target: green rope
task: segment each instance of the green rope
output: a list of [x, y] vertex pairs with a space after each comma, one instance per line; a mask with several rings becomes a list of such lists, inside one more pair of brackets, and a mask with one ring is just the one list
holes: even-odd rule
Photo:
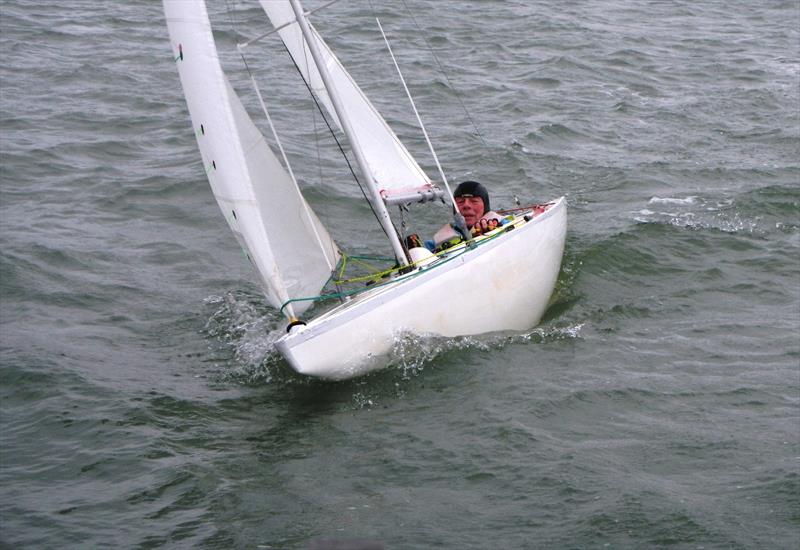
[[348, 257], [355, 259], [365, 260], [380, 261], [395, 261], [394, 258], [375, 256], [357, 255], [351, 255]]
[[[354, 255], [349, 255], [342, 252], [342, 259], [337, 267], [326, 282], [326, 285], [330, 283], [337, 285], [359, 282], [366, 280], [370, 280], [390, 273], [397, 268], [394, 267], [388, 270], [384, 270], [377, 268], [366, 261], [376, 261], [389, 262], [394, 259], [391, 258], [376, 256]], [[354, 263], [372, 272], [369, 275], [346, 279], [344, 277], [346, 271], [349, 263]]]

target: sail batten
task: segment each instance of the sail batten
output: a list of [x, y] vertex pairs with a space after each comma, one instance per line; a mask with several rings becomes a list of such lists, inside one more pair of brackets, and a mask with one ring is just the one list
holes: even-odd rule
[[[205, 3], [176, 0], [164, 0], [165, 14], [180, 76], [193, 126], [203, 130], [196, 132], [198, 144], [214, 196], [236, 238], [257, 270], [261, 285], [270, 303], [278, 309], [291, 299], [316, 295], [329, 279], [331, 265], [338, 263], [339, 255], [336, 246], [252, 121], [223, 71], [218, 56]], [[289, 317], [301, 314], [313, 302], [297, 302], [283, 309]]]

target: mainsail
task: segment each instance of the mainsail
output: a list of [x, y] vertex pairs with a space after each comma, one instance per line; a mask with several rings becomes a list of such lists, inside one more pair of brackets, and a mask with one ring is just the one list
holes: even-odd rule
[[[291, 299], [317, 295], [340, 258], [336, 246], [250, 118], [223, 71], [218, 56], [205, 3], [200, 1], [164, 0], [165, 15], [183, 89], [212, 191], [228, 223], [259, 274], [262, 286], [270, 303], [278, 309]], [[309, 300], [287, 304], [283, 311], [290, 317], [300, 314], [312, 304]]]
[[[317, 32], [310, 24], [315, 43], [325, 58], [325, 67], [338, 93], [361, 149], [367, 160], [368, 166], [379, 191], [385, 199], [394, 194], [406, 194], [415, 190], [431, 188], [431, 181], [426, 175]], [[303, 35], [295, 20], [295, 16], [288, 0], [260, 0], [262, 7], [275, 27], [307, 84], [322, 103], [338, 127], [342, 128], [318, 70], [314, 63]]]

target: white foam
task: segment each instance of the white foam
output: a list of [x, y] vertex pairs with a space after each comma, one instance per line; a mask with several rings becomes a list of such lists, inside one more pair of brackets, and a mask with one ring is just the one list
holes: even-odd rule
[[685, 198], [659, 197], [652, 197], [648, 202], [648, 204], [695, 204], [697, 200], [697, 196], [690, 196]]

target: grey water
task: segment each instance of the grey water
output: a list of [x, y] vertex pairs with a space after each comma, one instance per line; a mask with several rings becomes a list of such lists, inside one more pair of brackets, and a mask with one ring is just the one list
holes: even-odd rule
[[[311, 19], [431, 176], [437, 172], [375, 26], [380, 16], [449, 180], [477, 179], [489, 186], [495, 208], [567, 196], [570, 218], [566, 254], [552, 303], [542, 323], [529, 331], [472, 338], [403, 338], [386, 370], [349, 382], [325, 383], [294, 375], [272, 346], [285, 324], [267, 303], [211, 195], [183, 99], [160, 2], [66, 0], [52, 4], [7, 0], [0, 4], [0, 408], [0, 545], [7, 547], [307, 548], [321, 540], [367, 539], [388, 548], [798, 548], [800, 544], [800, 4], [794, 0], [544, 2], [533, 0], [343, 0], [316, 13]], [[248, 47], [245, 54], [309, 201], [345, 251], [387, 253], [378, 228], [275, 35]], [[229, 76], [265, 133], [266, 126], [235, 45], [269, 30], [257, 3], [231, 0], [210, 5], [219, 47]]]

